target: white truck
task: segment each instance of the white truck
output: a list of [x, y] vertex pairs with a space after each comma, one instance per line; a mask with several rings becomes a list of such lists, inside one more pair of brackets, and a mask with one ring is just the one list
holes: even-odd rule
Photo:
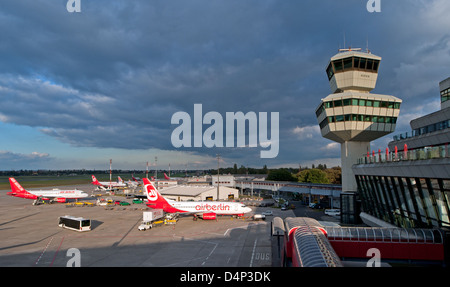
[[265, 215], [263, 214], [254, 214], [253, 216], [253, 220], [255, 221], [260, 220], [265, 220]]
[[150, 229], [153, 227], [153, 222], [158, 219], [162, 218], [164, 215], [163, 209], [155, 209], [151, 211], [147, 211], [143, 212], [143, 220], [141, 224], [141, 225], [138, 226], [138, 230], [143, 231]]

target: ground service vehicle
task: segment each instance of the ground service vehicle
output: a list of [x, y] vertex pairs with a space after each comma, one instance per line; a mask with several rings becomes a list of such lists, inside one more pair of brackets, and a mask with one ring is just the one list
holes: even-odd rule
[[80, 217], [75, 217], [67, 215], [59, 217], [59, 226], [65, 228], [77, 231], [90, 231], [91, 229], [91, 220]]
[[265, 215], [261, 214], [254, 214], [253, 216], [253, 220], [265, 220]]
[[147, 211], [143, 212], [143, 221], [152, 221], [160, 218], [164, 216], [164, 213], [162, 209], [155, 209], [152, 211]]
[[141, 225], [139, 225], [138, 230], [143, 231], [149, 229], [151, 229], [153, 227], [152, 222], [148, 221], [147, 222], [143, 221]]
[[162, 209], [154, 209], [156, 210], [143, 212], [143, 220], [141, 224], [141, 225], [138, 226], [138, 230], [143, 231], [152, 228], [155, 221], [163, 217], [164, 215], [164, 213]]

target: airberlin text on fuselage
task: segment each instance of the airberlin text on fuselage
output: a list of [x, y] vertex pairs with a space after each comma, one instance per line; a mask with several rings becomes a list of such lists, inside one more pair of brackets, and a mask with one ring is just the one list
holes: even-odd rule
[[195, 210], [200, 211], [205, 211], [203, 210], [210, 211], [228, 211], [230, 210], [230, 206], [226, 204], [213, 205], [207, 204], [200, 204], [202, 205], [197, 205], [195, 206]]

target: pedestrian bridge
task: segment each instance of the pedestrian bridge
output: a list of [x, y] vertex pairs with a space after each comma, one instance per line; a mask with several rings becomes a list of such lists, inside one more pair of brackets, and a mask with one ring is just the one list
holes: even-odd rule
[[340, 257], [357, 258], [367, 258], [367, 251], [372, 248], [377, 248], [380, 252], [382, 258], [387, 259], [405, 260], [430, 261], [444, 261], [444, 238], [445, 234], [439, 229], [386, 228], [364, 227], [323, 227], [326, 232], [326, 236], [333, 247]]
[[370, 260], [372, 254], [368, 251], [374, 248], [378, 249], [382, 260], [402, 260], [440, 262], [444, 263], [445, 257], [444, 248], [446, 235], [441, 229], [416, 229], [394, 228], [355, 227], [323, 226], [314, 219], [303, 217], [289, 217], [284, 220], [284, 245], [283, 266], [308, 267], [318, 266], [325, 267], [336, 267], [343, 266], [341, 260], [354, 258]]

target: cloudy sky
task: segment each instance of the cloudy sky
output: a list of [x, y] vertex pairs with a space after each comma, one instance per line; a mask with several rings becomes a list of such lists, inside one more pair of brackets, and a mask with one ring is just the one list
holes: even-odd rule
[[[345, 46], [367, 48], [383, 58], [375, 93], [393, 95], [404, 100], [395, 133], [410, 131], [409, 120], [439, 109], [439, 82], [450, 76], [450, 0], [381, 0], [381, 13], [368, 13], [365, 0], [80, 0], [82, 13], [68, 13], [65, 0], [1, 0], [0, 10], [0, 170], [23, 169], [109, 168], [109, 159], [113, 159], [113, 167], [119, 169], [145, 169], [146, 160], [153, 166], [158, 156], [158, 168], [203, 168], [213, 168], [217, 165], [216, 154], [221, 154], [223, 166], [242, 165], [256, 167], [306, 166], [314, 163], [339, 164], [340, 150], [338, 145], [320, 136], [315, 110], [319, 102], [331, 92], [325, 70], [330, 58]], [[279, 113], [279, 152], [277, 158], [260, 159], [261, 147], [217, 148], [175, 148], [171, 141], [172, 132], [178, 125], [171, 124], [171, 118], [177, 111], [187, 112], [194, 120], [194, 104], [202, 104], [203, 113], [216, 112], [224, 116], [229, 112]], [[393, 134], [372, 143], [375, 149], [386, 147]]]

